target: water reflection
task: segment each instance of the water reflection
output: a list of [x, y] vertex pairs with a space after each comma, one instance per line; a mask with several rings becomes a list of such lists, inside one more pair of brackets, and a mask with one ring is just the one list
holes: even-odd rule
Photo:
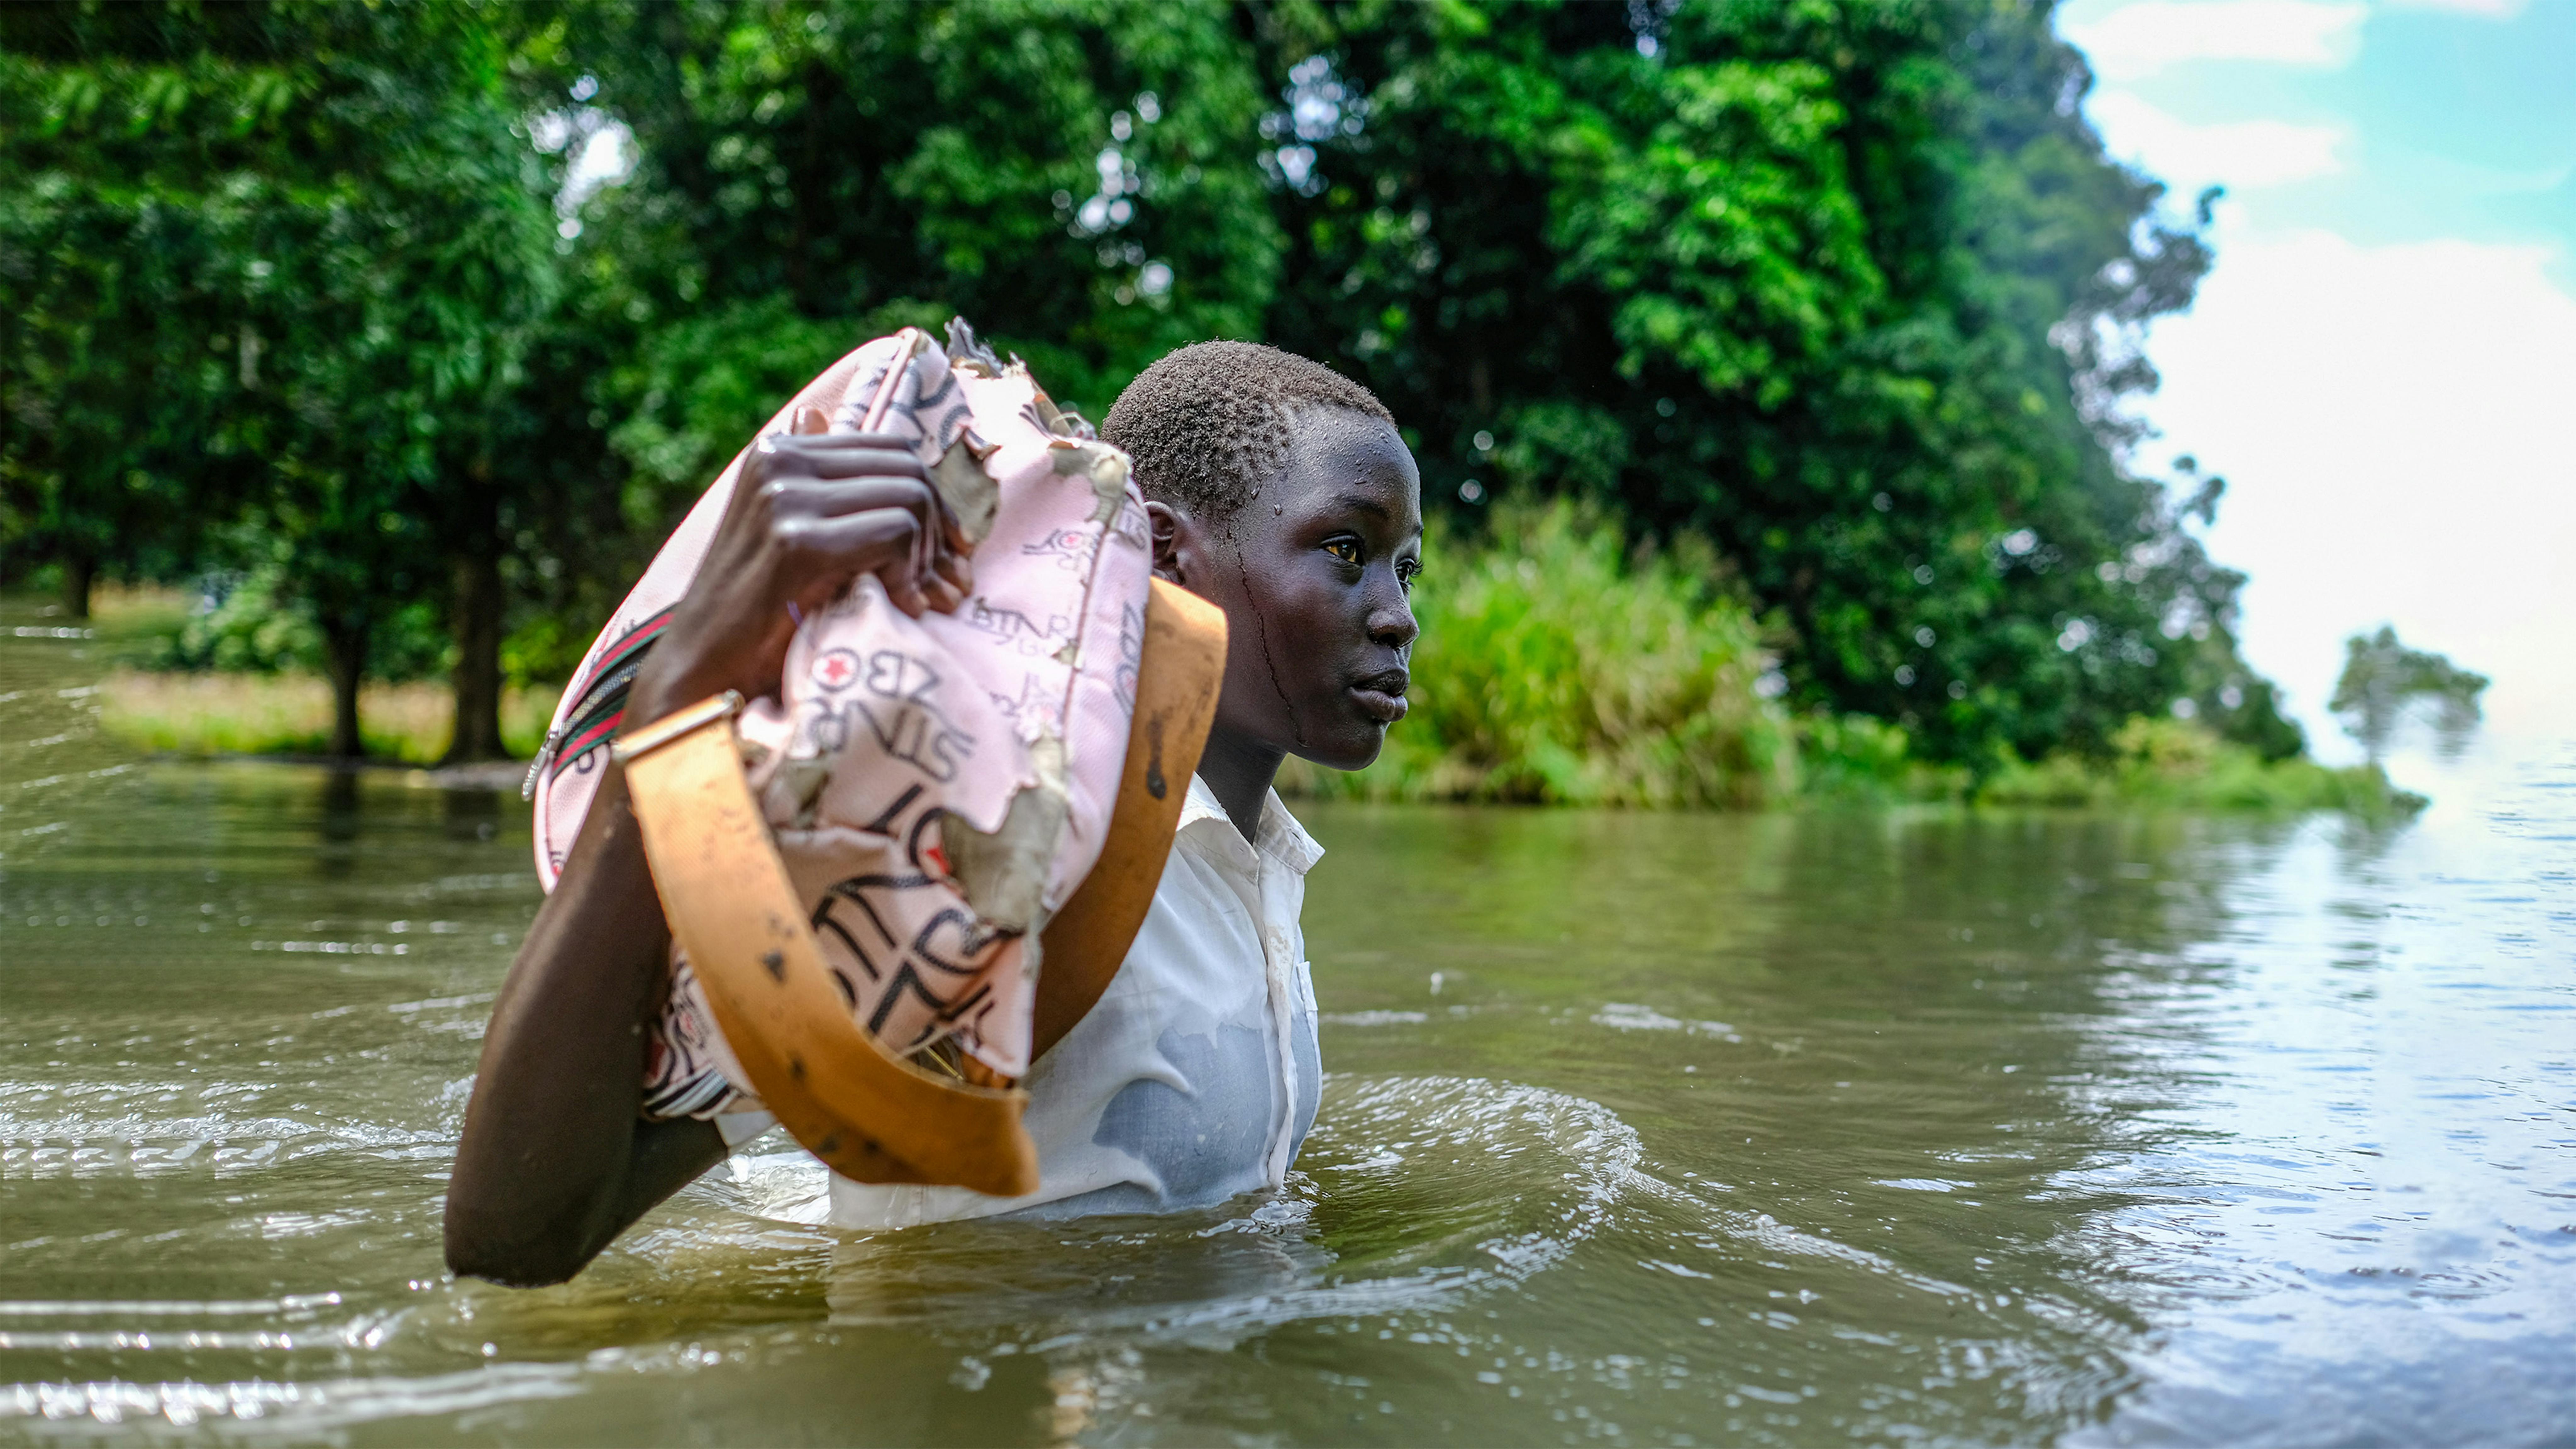
[[527, 1294], [450, 1281], [437, 1268], [438, 1201], [491, 991], [535, 900], [521, 808], [505, 793], [432, 790], [405, 773], [138, 764], [95, 737], [82, 641], [9, 639], [1, 660], [0, 908], [0, 1437], [123, 1432], [612, 1443], [700, 1437], [892, 1442], [1816, 1442], [1819, 1438], [2303, 1442], [2430, 1438], [2549, 1443], [2576, 1409], [2560, 1368], [2576, 1331], [2576, 1060], [2568, 1052], [2576, 771], [2541, 768], [2397, 832], [2313, 818], [1602, 815], [1472, 810], [1321, 808], [1308, 922], [1334, 1080], [1292, 1189], [1196, 1216], [835, 1234], [798, 1222], [816, 1173], [775, 1138], [676, 1199], [572, 1286]]

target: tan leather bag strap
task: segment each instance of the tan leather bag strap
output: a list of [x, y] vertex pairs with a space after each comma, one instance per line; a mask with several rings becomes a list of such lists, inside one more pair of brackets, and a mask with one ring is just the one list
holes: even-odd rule
[[1041, 933], [1040, 979], [1033, 1020], [1032, 1060], [1042, 1055], [1074, 1027], [1099, 1000], [1132, 945], [1160, 881], [1194, 774], [1214, 718], [1227, 648], [1227, 622], [1220, 608], [1158, 577], [1151, 581], [1131, 730], [1118, 794], [1101, 856], [1082, 884]]
[[[689, 707], [623, 738], [616, 745], [663, 910], [750, 1085], [795, 1139], [841, 1174], [858, 1181], [951, 1184], [1005, 1197], [1026, 1194], [1040, 1185], [1035, 1148], [1020, 1122], [1027, 1094], [935, 1076], [892, 1055], [849, 1017], [743, 773], [732, 721], [742, 701], [731, 693]], [[1158, 578], [1148, 600], [1131, 742], [1102, 858], [1042, 936], [1036, 1051], [1053, 1044], [1094, 1004], [1119, 966], [1150, 905], [1214, 711], [1223, 671], [1226, 621], [1215, 607]]]

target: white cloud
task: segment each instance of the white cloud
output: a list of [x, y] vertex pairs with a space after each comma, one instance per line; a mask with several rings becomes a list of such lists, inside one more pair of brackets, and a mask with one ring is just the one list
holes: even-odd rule
[[2354, 57], [2368, 8], [2355, 0], [2138, 0], [2086, 22], [2068, 22], [2065, 37], [2084, 52], [2102, 78], [2115, 81], [2142, 78], [2176, 64], [2207, 60], [2255, 61], [2324, 69], [2340, 68]]
[[2392, 0], [2395, 8], [2439, 11], [2490, 19], [2504, 20], [2516, 17], [2527, 7], [2527, 0]]
[[2495, 676], [2489, 715], [2504, 732], [2558, 738], [2576, 706], [2576, 453], [2566, 427], [2576, 393], [2576, 299], [2551, 282], [2552, 249], [2446, 240], [2374, 248], [2315, 230], [2226, 242], [2192, 312], [2157, 325], [2150, 349], [2167, 382], [2145, 411], [2166, 432], [2155, 453], [2189, 451], [2232, 482], [2209, 542], [2218, 559], [2249, 572], [2244, 638], [2251, 662], [2288, 686], [2316, 744], [2332, 750], [2340, 736], [2324, 712], [2346, 634], [2389, 621], [2408, 640]]
[[2220, 184], [2237, 191], [2330, 174], [2343, 170], [2342, 150], [2350, 135], [2340, 126], [2261, 120], [2200, 124], [2184, 122], [2128, 91], [2106, 89], [2088, 98], [2087, 109], [2113, 155], [2141, 166], [2147, 173], [2167, 182], [2178, 196], [2190, 196], [2207, 184]]

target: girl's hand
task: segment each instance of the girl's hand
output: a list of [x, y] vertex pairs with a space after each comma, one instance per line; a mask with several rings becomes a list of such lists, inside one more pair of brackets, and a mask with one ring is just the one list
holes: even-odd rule
[[915, 618], [927, 610], [954, 611], [973, 587], [966, 540], [906, 440], [888, 435], [830, 434], [822, 409], [801, 408], [789, 433], [766, 436], [751, 450], [708, 554], [634, 683], [625, 719], [637, 727], [726, 688], [752, 699], [776, 692], [798, 614], [822, 608], [864, 574], [876, 574], [894, 604]]

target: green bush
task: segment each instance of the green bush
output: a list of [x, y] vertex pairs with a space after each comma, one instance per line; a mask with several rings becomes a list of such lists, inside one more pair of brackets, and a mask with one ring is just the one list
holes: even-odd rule
[[[199, 607], [177, 622], [121, 651], [123, 660], [151, 672], [319, 673], [322, 667], [321, 639], [307, 612], [292, 601], [281, 564], [269, 561], [247, 575], [213, 580], [224, 587], [206, 590], [213, 607]], [[397, 607], [377, 622], [371, 632], [368, 677], [399, 682], [445, 674], [452, 662], [453, 648], [434, 606], [418, 599]]]
[[171, 630], [148, 641], [134, 661], [147, 670], [273, 674], [284, 672], [319, 673], [321, 657], [320, 637], [306, 616], [278, 598], [276, 571], [272, 566], [225, 588], [209, 588], [206, 597], [213, 605], [191, 612]]
[[1379, 763], [1353, 776], [1299, 765], [1284, 780], [1292, 789], [1357, 797], [1654, 806], [1753, 806], [1788, 795], [1796, 780], [1796, 734], [1786, 714], [1756, 691], [1772, 662], [1750, 610], [1709, 582], [1719, 574], [1705, 547], [1691, 541], [1670, 550], [1628, 549], [1617, 526], [1561, 502], [1542, 509], [1498, 507], [1485, 538], [1466, 542], [1435, 529], [1415, 603], [1424, 631], [1412, 660], [1411, 712], [1392, 730]]
[[1924, 761], [1913, 754], [1914, 741], [1901, 726], [1868, 715], [1819, 712], [1798, 720], [1799, 794], [1812, 801], [1863, 804], [1888, 804], [1912, 801], [1947, 801], [1959, 799], [1967, 789], [1968, 772], [1961, 767]]

